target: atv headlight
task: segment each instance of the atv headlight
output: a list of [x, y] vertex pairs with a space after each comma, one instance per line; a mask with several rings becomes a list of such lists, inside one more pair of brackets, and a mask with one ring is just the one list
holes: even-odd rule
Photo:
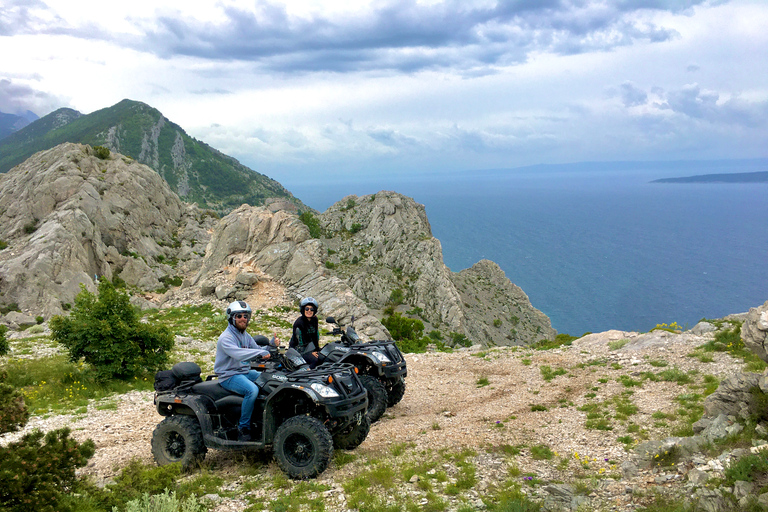
[[338, 397], [339, 395], [335, 390], [330, 387], [323, 385], [319, 383], [312, 383], [310, 386], [314, 391], [318, 393], [321, 397], [328, 398]]
[[371, 351], [371, 356], [378, 360], [381, 363], [390, 363], [391, 361], [388, 357], [388, 356], [381, 352], [375, 351]]

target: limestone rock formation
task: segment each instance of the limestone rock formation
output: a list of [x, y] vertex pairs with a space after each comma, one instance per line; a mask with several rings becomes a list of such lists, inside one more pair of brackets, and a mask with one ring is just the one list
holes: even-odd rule
[[768, 300], [763, 305], [755, 308], [751, 308], [742, 326], [741, 335], [746, 347], [765, 361], [768, 362]]
[[283, 283], [294, 298], [313, 296], [321, 303], [321, 316], [331, 315], [343, 323], [349, 323], [354, 315], [357, 332], [373, 339], [390, 339], [389, 334], [361, 299], [357, 297], [344, 281], [330, 274], [323, 264], [323, 247], [320, 241], [310, 237], [309, 230], [296, 215], [281, 211], [272, 211], [268, 208], [243, 205], [220, 220], [215, 227], [200, 270], [192, 283], [210, 291], [210, 284], [217, 281], [217, 275], [226, 274], [224, 284], [220, 284], [214, 289], [219, 300], [234, 300], [238, 297], [250, 302], [251, 294], [258, 294], [258, 277], [261, 272], [269, 279], [275, 279]]
[[446, 334], [453, 332], [465, 335], [475, 343], [486, 345], [515, 345], [553, 338], [556, 334], [548, 317], [534, 308], [522, 290], [510, 282], [496, 264], [486, 260], [460, 273], [454, 273], [444, 264], [440, 242], [434, 238], [423, 206], [412, 199], [393, 192], [383, 191], [373, 195], [345, 197], [319, 216], [319, 221], [328, 236], [322, 239], [326, 254], [326, 265], [347, 282], [356, 295], [364, 300], [370, 307], [380, 309], [400, 301], [430, 325]]
[[520, 345], [543, 339], [552, 340], [556, 334], [552, 327], [549, 318], [531, 305], [528, 297], [521, 288], [511, 282], [497, 264], [488, 260], [482, 260], [472, 267], [451, 275], [453, 283], [460, 294], [469, 338], [475, 340], [487, 340], [485, 344], [506, 345]]
[[[7, 246], [0, 254], [0, 303], [18, 305], [21, 309], [46, 318], [61, 313], [72, 304], [81, 284], [95, 292], [95, 280], [102, 277], [112, 279], [116, 273], [129, 284], [151, 290], [159, 287], [161, 281], [183, 271], [184, 265], [193, 265], [202, 258], [194, 249], [200, 250], [208, 240], [207, 226], [212, 222], [199, 208], [181, 202], [160, 176], [149, 168], [114, 152], [104, 159], [97, 157], [90, 146], [67, 143], [37, 154], [0, 177], [0, 238]], [[172, 268], [178, 262], [181, 268]]]

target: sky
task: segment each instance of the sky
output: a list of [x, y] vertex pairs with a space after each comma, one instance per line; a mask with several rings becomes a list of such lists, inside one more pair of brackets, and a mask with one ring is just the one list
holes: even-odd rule
[[144, 0], [101, 2], [86, 0], [0, 0], [0, 112], [44, 115], [65, 106], [87, 114], [128, 98], [150, 104], [192, 135], [271, 178], [335, 179], [353, 175], [428, 173], [590, 161], [768, 158], [768, 0], [503, 0], [251, 1]]

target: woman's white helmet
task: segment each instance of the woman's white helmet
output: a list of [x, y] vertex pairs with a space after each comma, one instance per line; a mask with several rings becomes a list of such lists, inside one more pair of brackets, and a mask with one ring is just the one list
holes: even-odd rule
[[303, 314], [304, 308], [305, 306], [310, 305], [314, 306], [315, 311], [319, 311], [319, 303], [314, 298], [310, 297], [306, 297], [300, 301], [300, 310]]
[[233, 323], [235, 315], [239, 313], [245, 313], [250, 317], [252, 313], [251, 307], [244, 301], [237, 301], [230, 303], [226, 310], [226, 314], [228, 318], [228, 322], [234, 325]]

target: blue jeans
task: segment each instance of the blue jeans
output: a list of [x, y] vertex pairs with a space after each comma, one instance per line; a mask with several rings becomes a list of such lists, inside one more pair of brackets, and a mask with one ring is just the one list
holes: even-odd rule
[[221, 386], [227, 390], [243, 396], [243, 401], [241, 407], [241, 415], [238, 428], [243, 429], [250, 429], [251, 418], [254, 408], [259, 389], [255, 382], [262, 373], [255, 370], [250, 370], [248, 374], [241, 374], [233, 376], [220, 382]]

